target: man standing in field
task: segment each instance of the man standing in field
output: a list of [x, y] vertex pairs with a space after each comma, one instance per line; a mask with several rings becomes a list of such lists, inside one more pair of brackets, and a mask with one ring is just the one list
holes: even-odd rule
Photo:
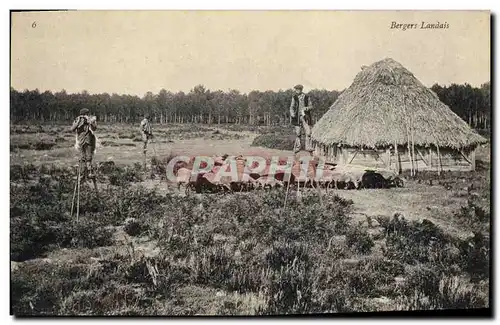
[[149, 121], [149, 115], [145, 113], [144, 118], [141, 122], [140, 127], [142, 135], [143, 147], [143, 152], [145, 156], [147, 151], [147, 146], [149, 142], [153, 137], [151, 125]]
[[301, 142], [300, 138], [303, 129], [305, 135], [305, 150], [309, 152], [312, 156], [313, 150], [311, 140], [311, 126], [312, 122], [311, 111], [313, 107], [310, 99], [308, 95], [303, 93], [303, 86], [299, 84], [294, 87], [294, 94], [291, 101], [290, 110], [291, 122], [295, 127], [296, 137], [294, 147], [294, 153], [297, 154], [301, 149]]
[[92, 172], [92, 161], [96, 146], [96, 137], [93, 132], [97, 129], [96, 116], [90, 116], [90, 111], [86, 108], [82, 108], [79, 115], [75, 120], [71, 128], [72, 133], [76, 131], [77, 141], [77, 147], [80, 152], [80, 174], [82, 178], [86, 177], [93, 178], [94, 176]]

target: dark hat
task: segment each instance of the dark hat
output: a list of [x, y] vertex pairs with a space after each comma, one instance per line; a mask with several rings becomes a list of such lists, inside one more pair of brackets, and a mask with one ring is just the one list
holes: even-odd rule
[[303, 85], [299, 84], [295, 86], [294, 89], [304, 90], [303, 89]]
[[80, 115], [86, 115], [90, 113], [89, 109], [86, 108], [82, 108], [80, 111]]

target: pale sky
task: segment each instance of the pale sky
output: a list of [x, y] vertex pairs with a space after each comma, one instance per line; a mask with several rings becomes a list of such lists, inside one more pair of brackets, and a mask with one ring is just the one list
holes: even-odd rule
[[[404, 65], [425, 85], [430, 86], [436, 82], [443, 85], [467, 82], [476, 87], [490, 79], [490, 13], [486, 11], [215, 11], [73, 11], [69, 12], [54, 12], [12, 13], [11, 29], [11, 86], [18, 90], [33, 89], [59, 91], [63, 89], [70, 93], [86, 90], [90, 93], [111, 93], [143, 95], [148, 91], [156, 93], [163, 88], [172, 91], [188, 91], [199, 83], [212, 90], [238, 89], [242, 92], [287, 89], [298, 83], [304, 84], [306, 90], [315, 89], [342, 90], [350, 85], [362, 66], [390, 57]], [[405, 31], [390, 29], [392, 21], [418, 24], [419, 28]], [[449, 28], [439, 30], [419, 29], [422, 21], [433, 23], [448, 23]]]

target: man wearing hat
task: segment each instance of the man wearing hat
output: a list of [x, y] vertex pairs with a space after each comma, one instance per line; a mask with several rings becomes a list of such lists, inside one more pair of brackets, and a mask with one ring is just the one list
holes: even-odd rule
[[151, 125], [149, 121], [149, 116], [148, 114], [144, 114], [144, 118], [141, 122], [140, 127], [142, 135], [143, 147], [143, 151], [144, 155], [146, 155], [147, 147], [148, 143], [153, 137]]
[[305, 150], [309, 152], [312, 156], [313, 150], [311, 140], [311, 126], [312, 122], [311, 111], [313, 107], [310, 99], [308, 95], [303, 93], [303, 86], [299, 84], [294, 87], [294, 94], [291, 101], [290, 110], [291, 121], [295, 128], [296, 134], [296, 138], [294, 146], [294, 153], [297, 154], [301, 149], [301, 142], [300, 137], [303, 129], [305, 135]]
[[72, 133], [76, 131], [77, 141], [77, 146], [80, 152], [80, 165], [81, 177], [87, 176], [90, 178], [95, 177], [92, 173], [92, 160], [96, 145], [96, 139], [94, 132], [97, 128], [95, 116], [90, 116], [90, 111], [86, 108], [82, 108], [79, 115], [75, 120], [71, 128]]

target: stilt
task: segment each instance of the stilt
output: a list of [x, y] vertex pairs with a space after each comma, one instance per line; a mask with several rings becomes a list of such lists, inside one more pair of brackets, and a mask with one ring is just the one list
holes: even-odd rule
[[77, 181], [77, 205], [76, 218], [76, 222], [78, 222], [79, 218], [79, 207], [80, 189], [80, 169], [79, 171]]
[[288, 195], [290, 186], [291, 177], [290, 176], [287, 183], [287, 187], [285, 197], [283, 209], [284, 211], [286, 207], [287, 199]]
[[301, 196], [300, 189], [300, 182], [298, 177], [297, 180], [297, 197], [296, 195], [297, 201], [301, 201], [301, 197], [300, 194]]
[[156, 149], [156, 140], [153, 139], [152, 143], [153, 141], [153, 147], [154, 155], [157, 156]]
[[[322, 193], [320, 188], [320, 184], [318, 182], [316, 185], [316, 188], [315, 188], [319, 196], [321, 206], [323, 206], [323, 202]], [[312, 181], [311, 182], [312, 184]]]
[[73, 215], [75, 203], [75, 199], [76, 197], [78, 184], [80, 176], [80, 165], [78, 165], [77, 179], [75, 183], [74, 191], [72, 201], [70, 216], [71, 218]]

